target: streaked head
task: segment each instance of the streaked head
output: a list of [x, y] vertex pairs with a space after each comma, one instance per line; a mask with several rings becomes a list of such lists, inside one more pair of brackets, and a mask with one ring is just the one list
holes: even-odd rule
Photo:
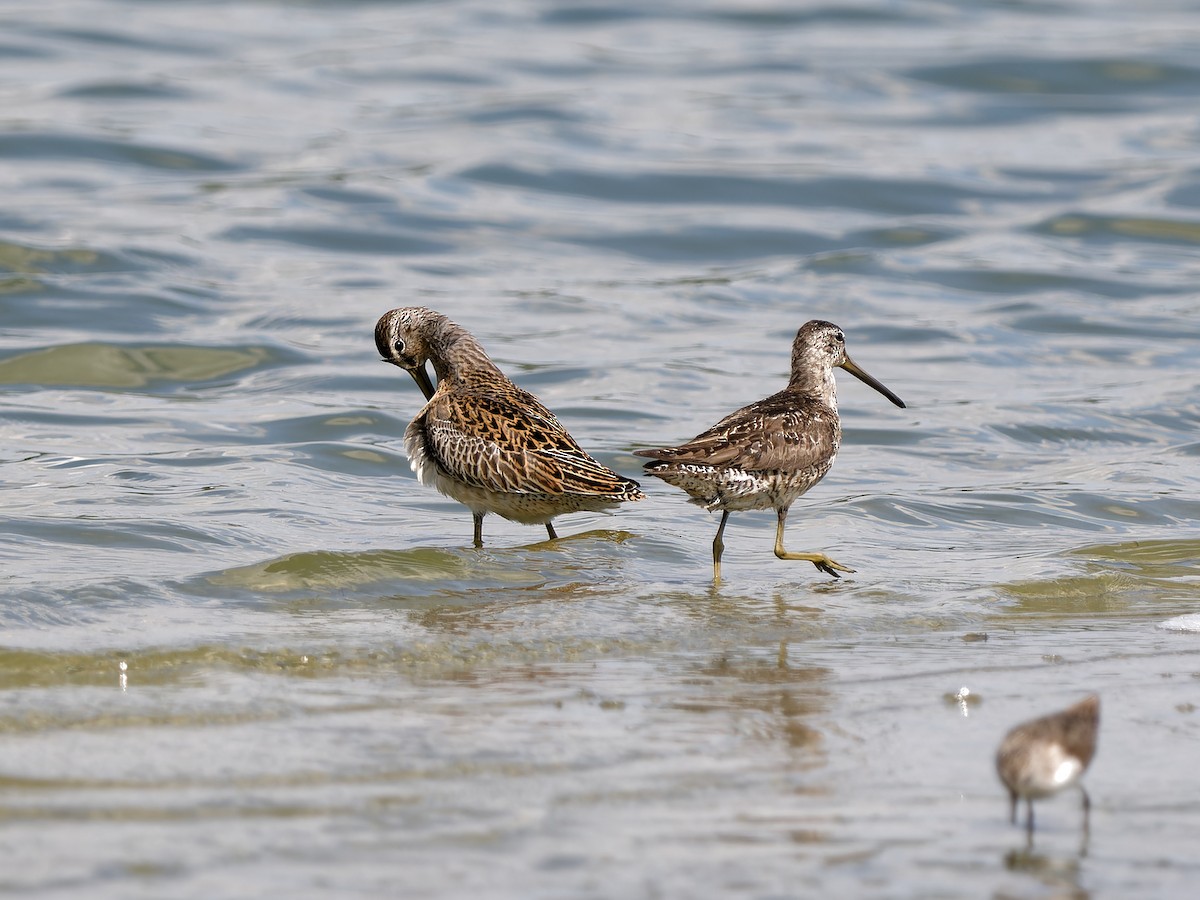
[[883, 395], [897, 406], [903, 408], [907, 405], [885, 386], [855, 363], [847, 353], [845, 335], [841, 328], [830, 322], [819, 320], [812, 320], [802, 325], [794, 339], [791, 363], [793, 383], [811, 378], [823, 379], [832, 368], [841, 367]]
[[390, 310], [380, 317], [375, 328], [375, 343], [383, 361], [399, 366], [409, 372], [427, 399], [433, 395], [434, 388], [426, 368], [431, 352], [430, 348], [432, 336], [446, 317], [424, 307], [403, 307]]

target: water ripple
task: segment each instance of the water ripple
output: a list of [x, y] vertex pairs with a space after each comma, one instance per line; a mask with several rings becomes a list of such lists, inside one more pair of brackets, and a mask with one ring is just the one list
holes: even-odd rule
[[234, 242], [278, 242], [335, 253], [342, 252], [391, 255], [396, 254], [414, 254], [423, 255], [448, 253], [454, 249], [453, 245], [412, 235], [392, 234], [339, 227], [292, 227], [276, 226], [272, 227], [236, 226], [225, 231], [220, 237], [224, 240]]
[[988, 200], [1018, 201], [1045, 198], [1046, 194], [978, 186], [957, 186], [947, 181], [891, 180], [868, 178], [831, 178], [791, 179], [779, 177], [734, 176], [718, 172], [702, 173], [647, 172], [634, 175], [561, 169], [545, 172], [536, 172], [505, 164], [491, 164], [462, 171], [458, 177], [483, 183], [590, 198], [611, 203], [714, 205], [732, 206], [832, 207], [858, 209], [890, 215], [962, 214], [970, 203]]
[[158, 171], [211, 173], [236, 171], [241, 167], [227, 159], [184, 149], [103, 139], [95, 136], [48, 132], [9, 132], [0, 135], [0, 159], [44, 161], [50, 160], [89, 161], [126, 165], [130, 164], [146, 169]]
[[1093, 214], [1069, 213], [1054, 216], [1032, 227], [1036, 233], [1062, 237], [1085, 239], [1092, 243], [1100, 241], [1124, 242], [1131, 240], [1192, 246], [1200, 242], [1200, 221], [1134, 216], [1109, 216]]
[[53, 386], [64, 385], [110, 389], [160, 389], [170, 384], [200, 385], [280, 363], [279, 354], [265, 347], [207, 348], [187, 345], [131, 347], [94, 343], [45, 348], [0, 359], [0, 384], [34, 386]]
[[[953, 65], [924, 67], [908, 71], [910, 77], [953, 88], [988, 94], [1057, 96], [1062, 98], [1066, 109], [1076, 109], [1080, 95], [1101, 98], [1106, 103], [1122, 95], [1154, 95], [1192, 97], [1200, 94], [1200, 68], [1127, 57], [1062, 59], [1001, 57]], [[1116, 104], [1114, 108], [1125, 109], [1124, 105]]]

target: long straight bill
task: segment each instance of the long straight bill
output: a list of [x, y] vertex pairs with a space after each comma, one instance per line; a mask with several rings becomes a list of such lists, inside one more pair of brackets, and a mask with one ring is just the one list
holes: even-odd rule
[[906, 408], [906, 404], [883, 384], [860, 367], [847, 355], [841, 367], [883, 395], [900, 408]]
[[421, 366], [407, 370], [422, 392], [427, 401], [432, 398], [434, 391], [434, 387], [425, 365], [423, 363]]

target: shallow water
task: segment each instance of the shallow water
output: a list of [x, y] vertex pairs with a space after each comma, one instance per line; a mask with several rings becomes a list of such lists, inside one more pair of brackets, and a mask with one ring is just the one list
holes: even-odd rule
[[[0, 616], [0, 889], [43, 896], [150, 897], [397, 895], [416, 897], [1189, 896], [1196, 881], [1198, 678], [1200, 231], [1198, 12], [1183, 3], [743, 4], [116, 2], [69, 0], [0, 9], [0, 393], [4, 601]], [[784, 383], [794, 329], [814, 316], [842, 324], [855, 359], [910, 404], [900, 411], [850, 377], [840, 382], [845, 444], [831, 475], [791, 510], [788, 547], [823, 550], [858, 571], [839, 581], [773, 557], [770, 513], [735, 513], [727, 530], [723, 585], [709, 584], [714, 519], [651, 478], [646, 501], [611, 515], [560, 519], [561, 538], [489, 517], [483, 550], [472, 549], [470, 514], [414, 481], [399, 438], [421, 399], [410, 378], [377, 360], [371, 328], [386, 308], [433, 305], [471, 329], [519, 384], [536, 392], [602, 462], [636, 476], [634, 449], [677, 442]], [[1033, 846], [1011, 825], [991, 757], [1006, 728], [1095, 691], [1103, 697], [1101, 745], [1087, 782], [1093, 803], [1090, 840], [1082, 847], [1077, 795], [1043, 803]]]

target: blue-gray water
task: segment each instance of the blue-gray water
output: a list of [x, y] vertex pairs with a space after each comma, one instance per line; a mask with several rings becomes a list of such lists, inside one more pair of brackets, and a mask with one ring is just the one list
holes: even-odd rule
[[[1198, 879], [1200, 638], [1184, 617], [1197, 611], [1200, 549], [1200, 10], [1184, 2], [543, 2], [12, 2], [0, 6], [0, 528], [0, 890], [42, 897], [735, 897], [1190, 896]], [[783, 384], [795, 328], [816, 316], [844, 326], [854, 358], [910, 404], [900, 411], [852, 378], [840, 379], [845, 446], [830, 476], [792, 509], [788, 546], [826, 551], [858, 572], [835, 583], [807, 564], [776, 561], [770, 513], [735, 513], [726, 532], [725, 583], [710, 588], [712, 518], [661, 482], [619, 514], [560, 519], [562, 539], [489, 517], [483, 551], [472, 550], [470, 514], [413, 480], [399, 438], [422, 400], [408, 377], [377, 359], [371, 327], [389, 306], [437, 307], [473, 331], [510, 376], [539, 395], [601, 461], [636, 477], [635, 448], [677, 442]], [[1045, 802], [1032, 849], [1010, 824], [991, 755], [1007, 727], [1095, 691], [1104, 699], [1089, 843], [1081, 853], [1078, 796]]]

